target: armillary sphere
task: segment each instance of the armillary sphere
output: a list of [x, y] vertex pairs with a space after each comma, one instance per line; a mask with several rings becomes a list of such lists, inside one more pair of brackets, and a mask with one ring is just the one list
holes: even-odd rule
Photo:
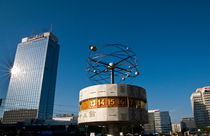
[[118, 83], [122, 82], [120, 81], [125, 81], [135, 77], [139, 75], [138, 68], [137, 70], [136, 54], [127, 46], [120, 44], [107, 44], [99, 48], [95, 47], [97, 46], [91, 45], [89, 46], [90, 52], [87, 63], [87, 70], [89, 78], [95, 82], [100, 83], [109, 83], [111, 79], [111, 84]]

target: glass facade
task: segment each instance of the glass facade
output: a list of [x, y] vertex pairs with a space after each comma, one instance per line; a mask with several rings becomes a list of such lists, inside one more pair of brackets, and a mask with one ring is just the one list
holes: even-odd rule
[[3, 123], [15, 123], [18, 121], [24, 121], [24, 119], [33, 118], [41, 118], [43, 119], [52, 118], [53, 112], [54, 99], [55, 89], [57, 70], [59, 51], [59, 46], [56, 41], [51, 38], [52, 33], [46, 33], [49, 35], [44, 36], [45, 32], [41, 37], [34, 38], [25, 42], [19, 43], [17, 49], [14, 64], [11, 70], [11, 77], [9, 85], [6, 99], [3, 119]]
[[157, 133], [170, 134], [171, 130], [171, 122], [170, 118], [169, 113], [168, 111], [165, 111], [161, 112], [154, 112], [155, 128]]
[[170, 116], [168, 111], [166, 111], [152, 110], [148, 112], [149, 116], [149, 120], [148, 124], [144, 124], [145, 135], [146, 134], [152, 134], [156, 133], [165, 134], [170, 134], [171, 130], [171, 121]]

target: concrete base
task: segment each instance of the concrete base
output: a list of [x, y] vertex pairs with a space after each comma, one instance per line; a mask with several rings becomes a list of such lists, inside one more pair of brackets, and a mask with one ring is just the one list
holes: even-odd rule
[[79, 98], [80, 108], [78, 122], [80, 124], [96, 126], [108, 126], [108, 135], [113, 136], [120, 136], [120, 125], [127, 124], [143, 124], [148, 123], [148, 116], [147, 105], [146, 92], [144, 88], [132, 85], [122, 84], [105, 84], [99, 85], [90, 86], [81, 90]]

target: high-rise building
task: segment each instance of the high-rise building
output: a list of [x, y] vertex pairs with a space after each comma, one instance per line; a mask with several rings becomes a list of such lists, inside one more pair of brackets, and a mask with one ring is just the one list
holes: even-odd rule
[[59, 51], [58, 39], [50, 32], [45, 32], [45, 33], [31, 37], [23, 38], [21, 43], [19, 43], [17, 49], [13, 66], [11, 70], [11, 77], [7, 93], [5, 104], [3, 119], [3, 123], [8, 124], [12, 124], [18, 122], [24, 121], [26, 119], [48, 119], [52, 118], [53, 114], [54, 99], [56, 82], [57, 70]]
[[194, 118], [195, 120], [196, 126], [210, 126], [210, 87], [205, 87], [201, 88], [198, 88], [196, 91], [192, 93], [191, 98], [192, 109], [194, 114]]
[[149, 123], [144, 125], [144, 127], [145, 133], [150, 134], [154, 133], [169, 134], [171, 131], [171, 120], [169, 114], [169, 112], [167, 111], [151, 110], [149, 110], [148, 113], [149, 114], [148, 117]]

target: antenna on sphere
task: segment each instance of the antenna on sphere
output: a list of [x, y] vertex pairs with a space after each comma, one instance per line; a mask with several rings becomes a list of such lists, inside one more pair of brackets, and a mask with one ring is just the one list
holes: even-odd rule
[[34, 33], [34, 29], [33, 28], [31, 34], [33, 37]]
[[53, 29], [53, 24], [51, 24], [50, 30], [51, 34]]

